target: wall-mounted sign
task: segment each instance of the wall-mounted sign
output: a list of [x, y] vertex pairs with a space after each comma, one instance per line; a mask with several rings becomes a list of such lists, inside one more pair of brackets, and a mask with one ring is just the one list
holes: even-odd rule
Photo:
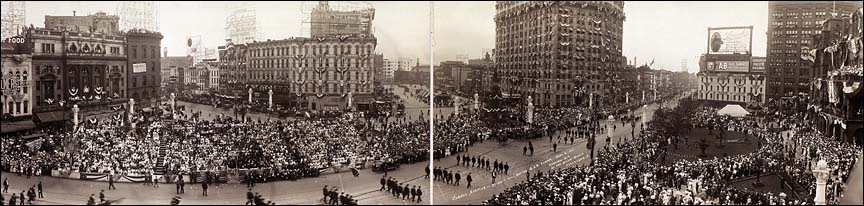
[[133, 73], [142, 73], [147, 71], [146, 64], [147, 63], [135, 63], [137, 64], [133, 64]]
[[709, 71], [724, 72], [749, 72], [750, 61], [707, 61], [707, 67]]

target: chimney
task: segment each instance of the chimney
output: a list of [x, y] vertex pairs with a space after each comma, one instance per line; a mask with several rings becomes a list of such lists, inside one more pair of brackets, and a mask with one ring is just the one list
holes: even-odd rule
[[73, 16], [76, 16], [76, 11], [73, 10]]

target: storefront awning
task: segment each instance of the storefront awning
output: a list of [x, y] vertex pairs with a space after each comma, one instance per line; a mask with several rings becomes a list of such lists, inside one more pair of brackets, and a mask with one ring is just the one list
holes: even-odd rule
[[31, 120], [27, 120], [23, 121], [13, 122], [3, 123], [1, 128], [0, 126], [0, 133], [6, 133], [13, 132], [35, 128], [35, 123]]
[[53, 111], [51, 112], [47, 112], [37, 113], [37, 117], [40, 122], [43, 123], [47, 123], [59, 121], [63, 121], [64, 117], [64, 111]]

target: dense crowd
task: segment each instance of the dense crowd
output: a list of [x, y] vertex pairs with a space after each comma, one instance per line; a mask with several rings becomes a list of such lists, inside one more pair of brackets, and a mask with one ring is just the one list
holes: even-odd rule
[[[173, 121], [139, 122], [133, 130], [120, 119], [109, 119], [95, 122], [85, 121], [74, 131], [45, 131], [42, 145], [35, 149], [21, 138], [3, 138], [3, 166], [8, 171], [25, 173], [41, 171], [46, 173], [51, 170], [120, 174], [151, 175], [161, 167], [166, 174], [187, 174], [208, 171], [223, 171], [237, 169], [260, 169], [265, 171], [258, 172], [261, 181], [299, 178], [317, 175], [323, 169], [354, 168], [367, 162], [385, 159], [393, 159], [401, 163], [421, 162], [428, 154], [427, 122], [423, 121], [395, 121], [370, 123], [357, 119], [358, 114], [345, 114], [335, 118], [281, 121], [245, 122], [221, 117], [211, 121]], [[164, 155], [160, 155], [160, 146], [164, 147]]]
[[[693, 114], [696, 126], [741, 132], [758, 137], [760, 147], [753, 153], [710, 159], [701, 159], [693, 161], [680, 160], [664, 166], [658, 159], [665, 159], [665, 145], [670, 142], [653, 128], [639, 136], [641, 141], [630, 142], [600, 152], [594, 166], [583, 166], [549, 171], [548, 175], [540, 173], [483, 202], [490, 205], [526, 204], [535, 205], [563, 205], [570, 201], [575, 204], [613, 204], [636, 205], [674, 204], [741, 204], [790, 205], [813, 204], [816, 181], [812, 173], [816, 159], [827, 160], [830, 173], [837, 175], [828, 180], [828, 204], [836, 203], [836, 197], [843, 193], [842, 183], [846, 181], [862, 147], [831, 140], [807, 127], [799, 127], [792, 130], [795, 135], [791, 143], [776, 130], [765, 126], [766, 122], [758, 118], [732, 118], [715, 114], [718, 109], [700, 108]], [[783, 185], [783, 177], [791, 177], [792, 183], [802, 188], [810, 194], [774, 194], [739, 188], [730, 185], [730, 180], [740, 179], [774, 172], [780, 176]], [[774, 123], [802, 125], [803, 121], [796, 121], [797, 115]]]

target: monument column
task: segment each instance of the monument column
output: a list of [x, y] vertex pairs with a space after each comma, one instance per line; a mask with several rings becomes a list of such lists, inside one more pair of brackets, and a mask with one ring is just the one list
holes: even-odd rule
[[268, 106], [269, 104], [268, 108], [272, 109], [273, 107], [273, 92], [271, 88], [268, 92]]
[[532, 95], [528, 97], [527, 115], [527, 121], [529, 124], [533, 123], [533, 117], [534, 117], [533, 113], [534, 107]]
[[253, 91], [250, 87], [249, 89], [248, 92], [248, 101], [251, 105], [252, 101], [252, 95]]
[[816, 168], [812, 171], [816, 179], [816, 192], [814, 200], [815, 205], [826, 205], [826, 186], [827, 180], [829, 176], [830, 171], [827, 162], [824, 160], [819, 160], [816, 166]]
[[79, 123], [79, 116], [78, 116], [80, 109], [76, 103], [74, 106], [73, 104], [73, 110], [72, 108], [73, 114], [73, 122], [76, 129]]

